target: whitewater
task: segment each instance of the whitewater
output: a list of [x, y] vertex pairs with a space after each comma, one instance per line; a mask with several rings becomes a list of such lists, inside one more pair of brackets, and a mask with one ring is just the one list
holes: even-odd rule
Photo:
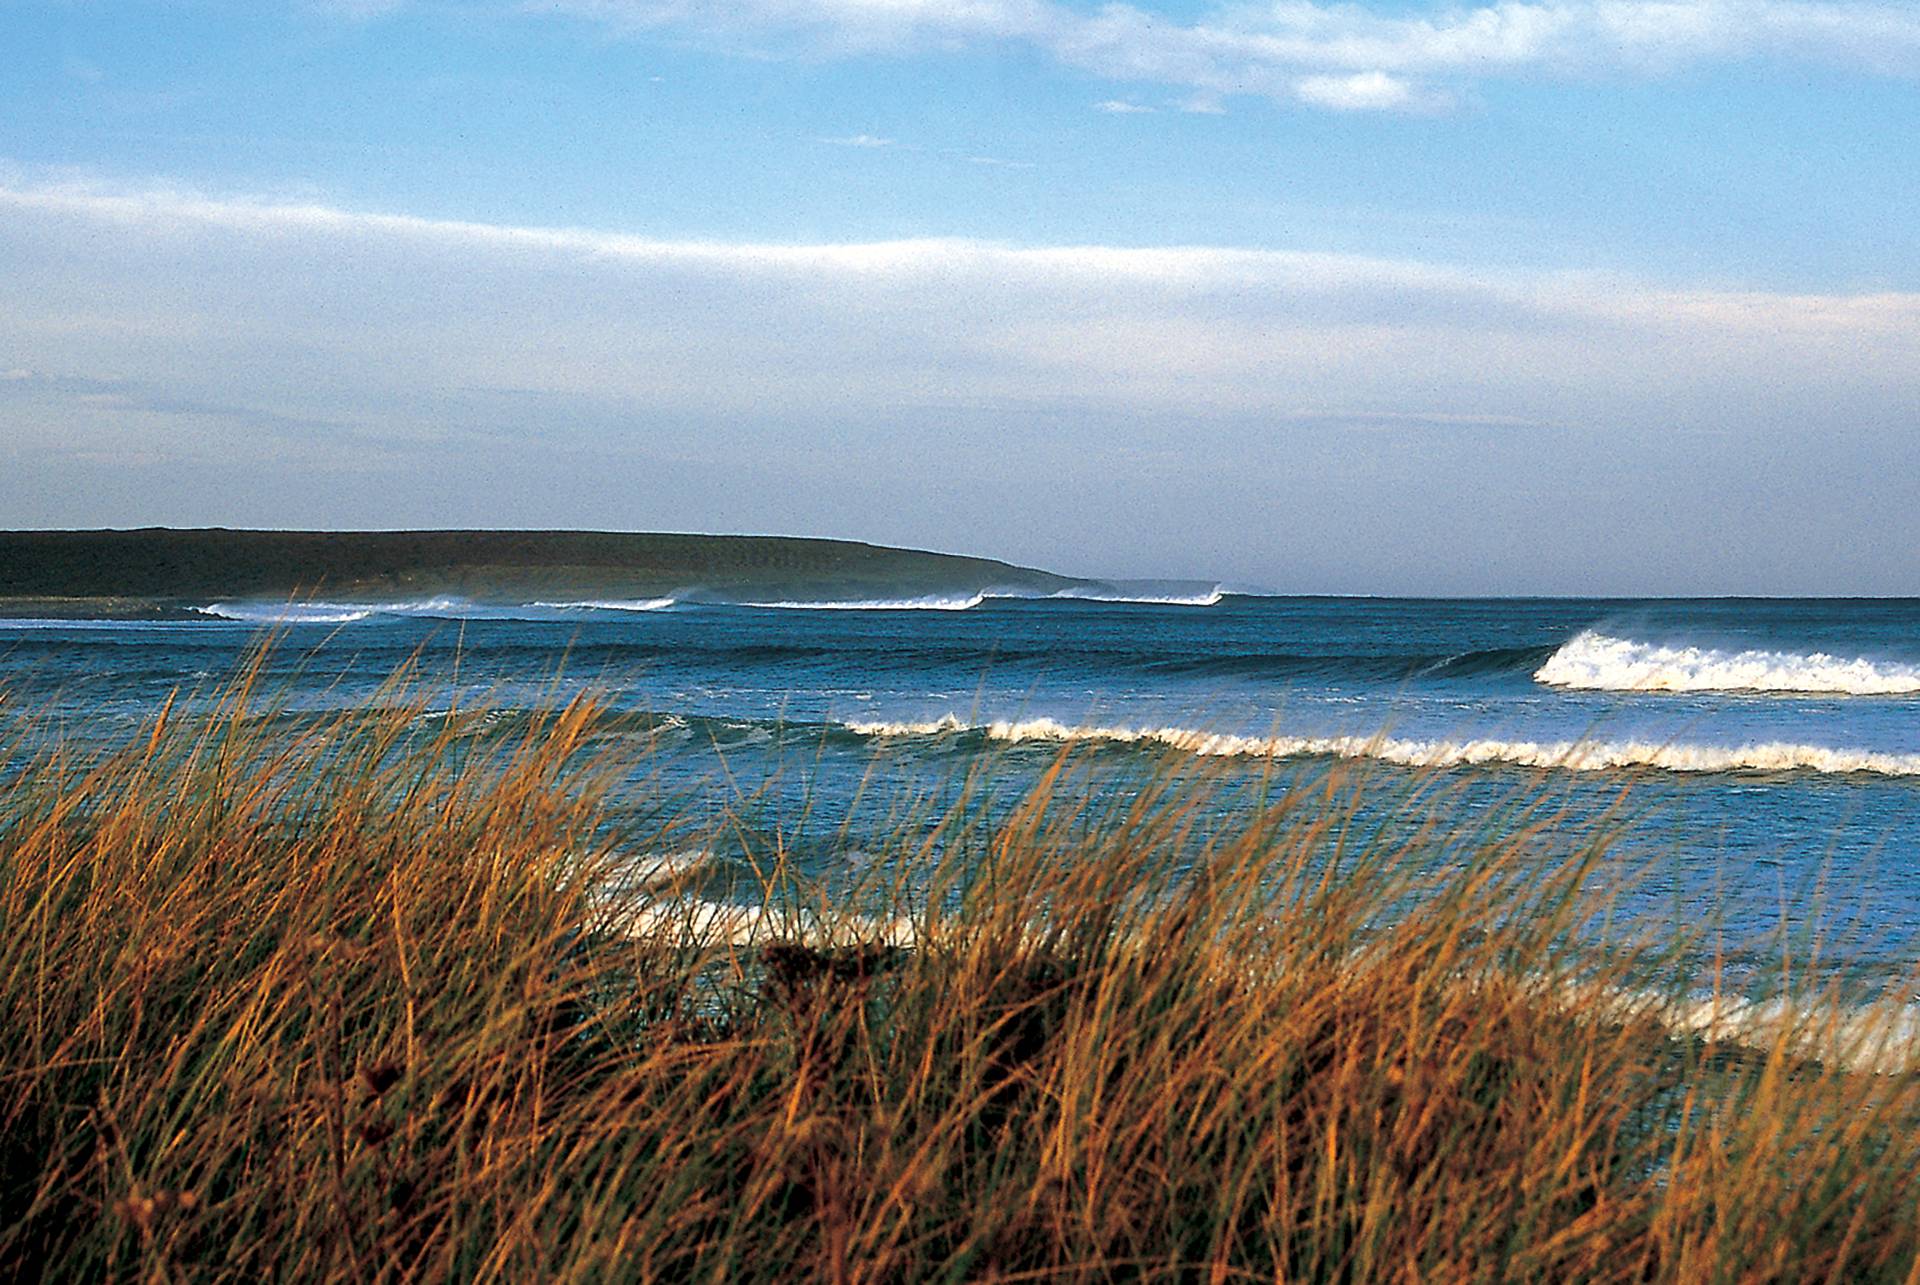
[[745, 601], [737, 605], [764, 610], [831, 611], [966, 611], [981, 605], [987, 596], [983, 591], [964, 595], [937, 595], [884, 599], [829, 599], [807, 600]]
[[1726, 692], [1873, 695], [1909, 695], [1920, 693], [1920, 664], [1833, 655], [1823, 652], [1797, 653], [1757, 649], [1734, 650], [1694, 645], [1662, 645], [1585, 630], [1553, 654], [1534, 676], [1540, 683], [1567, 688], [1627, 692]]

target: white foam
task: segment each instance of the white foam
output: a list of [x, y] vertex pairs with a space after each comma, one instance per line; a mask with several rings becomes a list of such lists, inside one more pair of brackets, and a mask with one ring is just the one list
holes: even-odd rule
[[1263, 758], [1326, 757], [1375, 760], [1412, 767], [1445, 767], [1493, 764], [1587, 772], [1645, 768], [1684, 773], [1769, 772], [1802, 771], [1830, 774], [1860, 773], [1920, 778], [1920, 754], [1903, 754], [1776, 742], [1724, 747], [1647, 742], [1542, 742], [1493, 739], [1426, 740], [1349, 736], [1242, 736], [1175, 727], [1145, 728], [1070, 726], [1049, 718], [968, 725], [950, 715], [928, 722], [852, 722], [844, 725], [857, 734], [879, 737], [941, 735], [970, 730], [1000, 742], [1097, 743], [1160, 746], [1201, 756]]
[[757, 948], [788, 941], [819, 947], [861, 944], [913, 948], [920, 936], [913, 921], [904, 917], [880, 918], [845, 912], [827, 918], [793, 910], [715, 901], [691, 896], [626, 897], [619, 908], [617, 926], [624, 935], [639, 940], [667, 938], [719, 947]]
[[454, 597], [380, 602], [309, 601], [305, 602], [220, 602], [194, 608], [196, 612], [214, 619], [262, 624], [345, 624], [385, 616], [443, 619], [544, 621], [587, 610], [642, 612], [660, 610], [675, 604], [676, 599], [600, 600], [569, 602], [537, 602], [519, 605], [484, 604]]
[[985, 598], [996, 601], [1042, 602], [1051, 601], [1078, 601], [1111, 604], [1186, 606], [1203, 607], [1217, 605], [1229, 594], [1224, 586], [1216, 584], [1209, 590], [1192, 594], [1156, 593], [1148, 591], [1130, 592], [1114, 587], [1074, 587], [1043, 594], [1008, 590], [987, 591]]
[[937, 720], [927, 721], [855, 721], [842, 724], [857, 735], [880, 737], [905, 736], [932, 736], [977, 729], [950, 713]]
[[1638, 1016], [1654, 1018], [1672, 1037], [1740, 1047], [1763, 1055], [1779, 1050], [1791, 1058], [1815, 1060], [1865, 1074], [1899, 1074], [1911, 1072], [1920, 1058], [1920, 1005], [1885, 1001], [1850, 1006], [1826, 995], [1776, 996], [1763, 1000], [1728, 994], [1696, 994], [1677, 997], [1611, 985], [1560, 984], [1548, 993], [1584, 1012], [1609, 1011], [1626, 1021]]
[[1112, 591], [1068, 589], [1049, 595], [1053, 599], [1079, 600], [1104, 603], [1201, 607], [1217, 605], [1227, 595], [1223, 587], [1217, 585], [1203, 593], [1183, 595], [1130, 594]]
[[380, 605], [315, 602], [295, 603], [231, 603], [222, 602], [194, 608], [199, 613], [222, 620], [271, 624], [330, 624], [349, 623], [367, 619], [383, 610]]
[[673, 597], [658, 597], [642, 599], [605, 599], [558, 602], [535, 602], [532, 606], [560, 611], [580, 611], [584, 610], [626, 612], [650, 612], [663, 610], [676, 605], [677, 599]]
[[1533, 676], [1540, 683], [1572, 689], [1641, 692], [1695, 692], [1704, 691], [1864, 695], [1920, 694], [1920, 665], [1833, 656], [1825, 653], [1800, 654], [1760, 650], [1729, 651], [1708, 648], [1667, 646], [1584, 631], [1559, 648]]
[[919, 610], [962, 611], [979, 606], [986, 598], [985, 593], [975, 593], [969, 596], [928, 596], [900, 599], [795, 601], [767, 601], [745, 602], [737, 605], [763, 609], [830, 611], [835, 610], [880, 611]]

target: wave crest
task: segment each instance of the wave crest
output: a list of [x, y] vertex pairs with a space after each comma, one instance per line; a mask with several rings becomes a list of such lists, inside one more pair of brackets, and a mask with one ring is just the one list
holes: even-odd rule
[[1092, 589], [1065, 589], [1047, 596], [1053, 600], [1087, 601], [1097, 603], [1202, 607], [1217, 605], [1225, 598], [1226, 592], [1222, 586], [1215, 585], [1208, 591], [1190, 594], [1129, 593], [1120, 591]]
[[304, 602], [217, 602], [193, 609], [200, 614], [223, 620], [275, 625], [304, 624], [338, 624], [362, 621], [378, 615], [443, 615], [458, 612], [463, 605], [452, 599], [435, 599], [423, 601], [382, 603]]
[[653, 612], [676, 606], [677, 598], [669, 596], [641, 599], [602, 599], [575, 601], [537, 602], [530, 605], [535, 607], [558, 611]]
[[977, 592], [967, 596], [941, 596], [935, 595], [898, 599], [836, 600], [793, 600], [744, 602], [737, 605], [759, 609], [801, 610], [825, 611], [836, 610], [880, 611], [920, 610], [964, 611], [979, 606], [987, 598], [984, 593]]
[[872, 722], [844, 724], [853, 732], [872, 737], [930, 736], [969, 732], [1000, 742], [1086, 743], [1161, 747], [1207, 757], [1284, 758], [1322, 757], [1375, 760], [1405, 766], [1434, 768], [1493, 764], [1584, 772], [1651, 769], [1681, 773], [1800, 772], [1920, 777], [1920, 754], [1902, 754], [1778, 742], [1723, 747], [1644, 742], [1532, 742], [1486, 738], [1457, 741], [1348, 736], [1245, 736], [1174, 727], [1138, 728], [1067, 725], [1049, 718], [967, 725], [950, 714], [938, 720], [922, 722]]
[[1676, 647], [1613, 637], [1590, 630], [1578, 634], [1553, 654], [1534, 674], [1536, 682], [1569, 689], [1634, 692], [1743, 692], [1848, 695], [1900, 695], [1920, 693], [1920, 666], [1860, 658], [1842, 658], [1819, 652], [1802, 654], [1761, 650], [1732, 651], [1697, 647]]
[[673, 597], [624, 600], [593, 600], [515, 604], [478, 603], [455, 597], [382, 602], [336, 601], [258, 601], [218, 602], [193, 608], [196, 613], [217, 620], [271, 625], [336, 624], [356, 623], [380, 617], [543, 622], [578, 618], [579, 613], [590, 611], [613, 613], [651, 612], [677, 605]]

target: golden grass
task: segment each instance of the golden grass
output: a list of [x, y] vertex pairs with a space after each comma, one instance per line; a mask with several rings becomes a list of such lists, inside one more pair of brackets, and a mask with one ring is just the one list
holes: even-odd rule
[[[1336, 775], [1287, 791], [1227, 833], [1202, 829], [1195, 783], [1172, 772], [1117, 812], [1092, 817], [1077, 764], [1065, 758], [1014, 812], [994, 822], [961, 808], [930, 838], [906, 828], [890, 868], [911, 871], [911, 949], [871, 941], [870, 920], [826, 908], [802, 931], [744, 946], [697, 914], [647, 914], [605, 893], [624, 855], [598, 830], [589, 702], [558, 709], [499, 752], [476, 753], [451, 730], [422, 741], [401, 687], [372, 710], [295, 727], [245, 717], [257, 696], [243, 678], [215, 719], [161, 720], [125, 751], [89, 766], [43, 756], [0, 791], [0, 1273], [51, 1278], [671, 1280], [1913, 1280], [1920, 1227], [1917, 1080], [1817, 1060], [1819, 1010], [1757, 1051], [1674, 1037], [1661, 997], [1636, 988], [1646, 959], [1579, 945], [1605, 837], [1558, 834], [1559, 818], [1522, 809], [1469, 843], [1417, 826], [1367, 838], [1354, 821], [1365, 777]], [[770, 924], [794, 922], [795, 886], [769, 884]]]

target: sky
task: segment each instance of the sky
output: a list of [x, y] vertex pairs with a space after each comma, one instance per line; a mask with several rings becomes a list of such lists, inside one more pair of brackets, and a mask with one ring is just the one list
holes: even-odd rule
[[0, 526], [543, 527], [815, 534], [987, 555], [1080, 575], [1209, 578], [1292, 593], [1920, 594], [1920, 5], [1907, 0], [1130, 0], [112, 0], [0, 0]]

